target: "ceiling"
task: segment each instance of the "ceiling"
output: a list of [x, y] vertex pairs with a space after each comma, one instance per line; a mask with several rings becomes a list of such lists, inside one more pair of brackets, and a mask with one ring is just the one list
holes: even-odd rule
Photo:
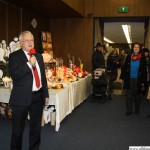
[[105, 22], [104, 25], [104, 36], [110, 40], [116, 43], [127, 43], [126, 37], [125, 36], [121, 25], [130, 25], [131, 27], [131, 35], [132, 43], [137, 42], [142, 43], [140, 44], [144, 43], [144, 35], [145, 31], [144, 27], [145, 23], [143, 22]]
[[148, 17], [110, 17], [112, 18], [109, 17], [105, 18], [99, 18], [100, 22], [104, 23], [104, 36], [112, 41], [116, 43], [127, 44], [127, 41], [122, 28], [121, 24], [130, 25], [131, 27], [131, 35], [132, 43], [137, 42], [143, 44], [144, 44], [145, 36], [145, 29], [147, 28], [148, 24]]
[[[130, 24], [131, 26], [132, 41], [135, 42], [145, 43], [144, 42], [144, 26], [147, 18], [141, 17], [127, 17], [129, 18], [123, 17], [116, 17], [112, 18], [106, 17], [108, 18], [100, 18], [100, 22], [103, 22], [104, 24], [104, 36], [113, 41], [116, 43], [127, 43], [124, 33], [121, 27], [121, 24]], [[31, 10], [44, 15], [48, 17], [49, 18], [78, 18], [83, 17], [83, 16], [70, 7], [65, 3], [61, 0], [32, 0], [28, 1], [22, 0], [2, 0], [4, 1], [12, 4], [19, 7]]]
[[28, 9], [44, 15], [50, 18], [68, 18], [72, 17], [70, 18], [77, 17], [82, 17], [81, 14], [77, 13], [75, 10], [70, 7], [65, 3], [61, 0], [32, 0], [28, 1], [22, 0], [4, 0], [5, 2], [12, 3], [14, 5], [19, 7]]

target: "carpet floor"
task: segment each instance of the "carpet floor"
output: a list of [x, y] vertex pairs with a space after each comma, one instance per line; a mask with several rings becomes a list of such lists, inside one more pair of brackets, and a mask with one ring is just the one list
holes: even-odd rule
[[[42, 139], [41, 143], [40, 150], [128, 150], [130, 146], [150, 146], [150, 119], [146, 116], [150, 114], [150, 105], [142, 100], [141, 107], [141, 112], [139, 116], [133, 114], [130, 116], [125, 116], [125, 96], [121, 95], [113, 95], [113, 100], [107, 100], [104, 105], [100, 101], [98, 96], [92, 104], [91, 101], [91, 96], [86, 100], [79, 106], [68, 116], [62, 121], [59, 131], [55, 133], [54, 127], [51, 127], [49, 123], [42, 128], [41, 139]], [[0, 150], [9, 150], [10, 145], [11, 127], [11, 120], [4, 120], [0, 119]], [[28, 150], [28, 146], [29, 122], [28, 122], [25, 129], [24, 133], [23, 142], [23, 150]]]

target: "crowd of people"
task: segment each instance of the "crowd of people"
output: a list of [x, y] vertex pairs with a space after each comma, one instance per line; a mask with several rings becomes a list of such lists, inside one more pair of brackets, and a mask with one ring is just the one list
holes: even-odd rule
[[[140, 105], [142, 98], [146, 101], [150, 100], [149, 99], [148, 97], [150, 81], [150, 63], [149, 65], [150, 59], [150, 55], [149, 50], [148, 48], [144, 48], [142, 49], [140, 44], [136, 43], [132, 44], [132, 48], [131, 49], [128, 53], [123, 49], [119, 52], [116, 48], [112, 48], [111, 52], [108, 52], [105, 46], [100, 43], [97, 43], [96, 47], [96, 51], [94, 51], [92, 57], [92, 61], [93, 71], [96, 69], [103, 67], [104, 68], [111, 71], [110, 75], [110, 79], [113, 83], [117, 78], [119, 76], [119, 80], [119, 81], [122, 85], [124, 90], [126, 91], [126, 114], [124, 114], [128, 116], [133, 113], [133, 109], [136, 115], [140, 115]], [[118, 69], [122, 70], [121, 71], [120, 75], [119, 75], [118, 75]]]

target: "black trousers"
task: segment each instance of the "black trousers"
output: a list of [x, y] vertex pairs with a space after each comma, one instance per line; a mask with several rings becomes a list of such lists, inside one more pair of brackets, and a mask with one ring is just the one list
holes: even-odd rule
[[30, 117], [30, 124], [29, 141], [29, 150], [39, 150], [39, 147], [41, 139], [40, 135], [41, 133], [41, 125], [43, 106], [43, 98], [42, 89], [40, 92], [34, 93], [32, 95], [32, 101], [30, 105], [31, 106], [16, 106], [18, 105], [12, 106], [12, 116], [13, 114], [12, 121], [12, 129], [11, 146], [11, 150], [22, 150], [22, 143], [23, 133], [25, 126], [25, 124], [27, 117], [29, 111]]
[[141, 93], [138, 93], [137, 90], [137, 79], [130, 79], [130, 89], [127, 89], [126, 92], [126, 104], [127, 112], [129, 113], [133, 112], [133, 103], [135, 108], [135, 113], [140, 113], [140, 107], [141, 97]]

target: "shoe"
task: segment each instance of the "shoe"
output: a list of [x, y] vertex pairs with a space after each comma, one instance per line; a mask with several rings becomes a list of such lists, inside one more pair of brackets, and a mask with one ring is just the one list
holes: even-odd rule
[[126, 114], [124, 115], [128, 116], [132, 114], [132, 112], [126, 112]]

